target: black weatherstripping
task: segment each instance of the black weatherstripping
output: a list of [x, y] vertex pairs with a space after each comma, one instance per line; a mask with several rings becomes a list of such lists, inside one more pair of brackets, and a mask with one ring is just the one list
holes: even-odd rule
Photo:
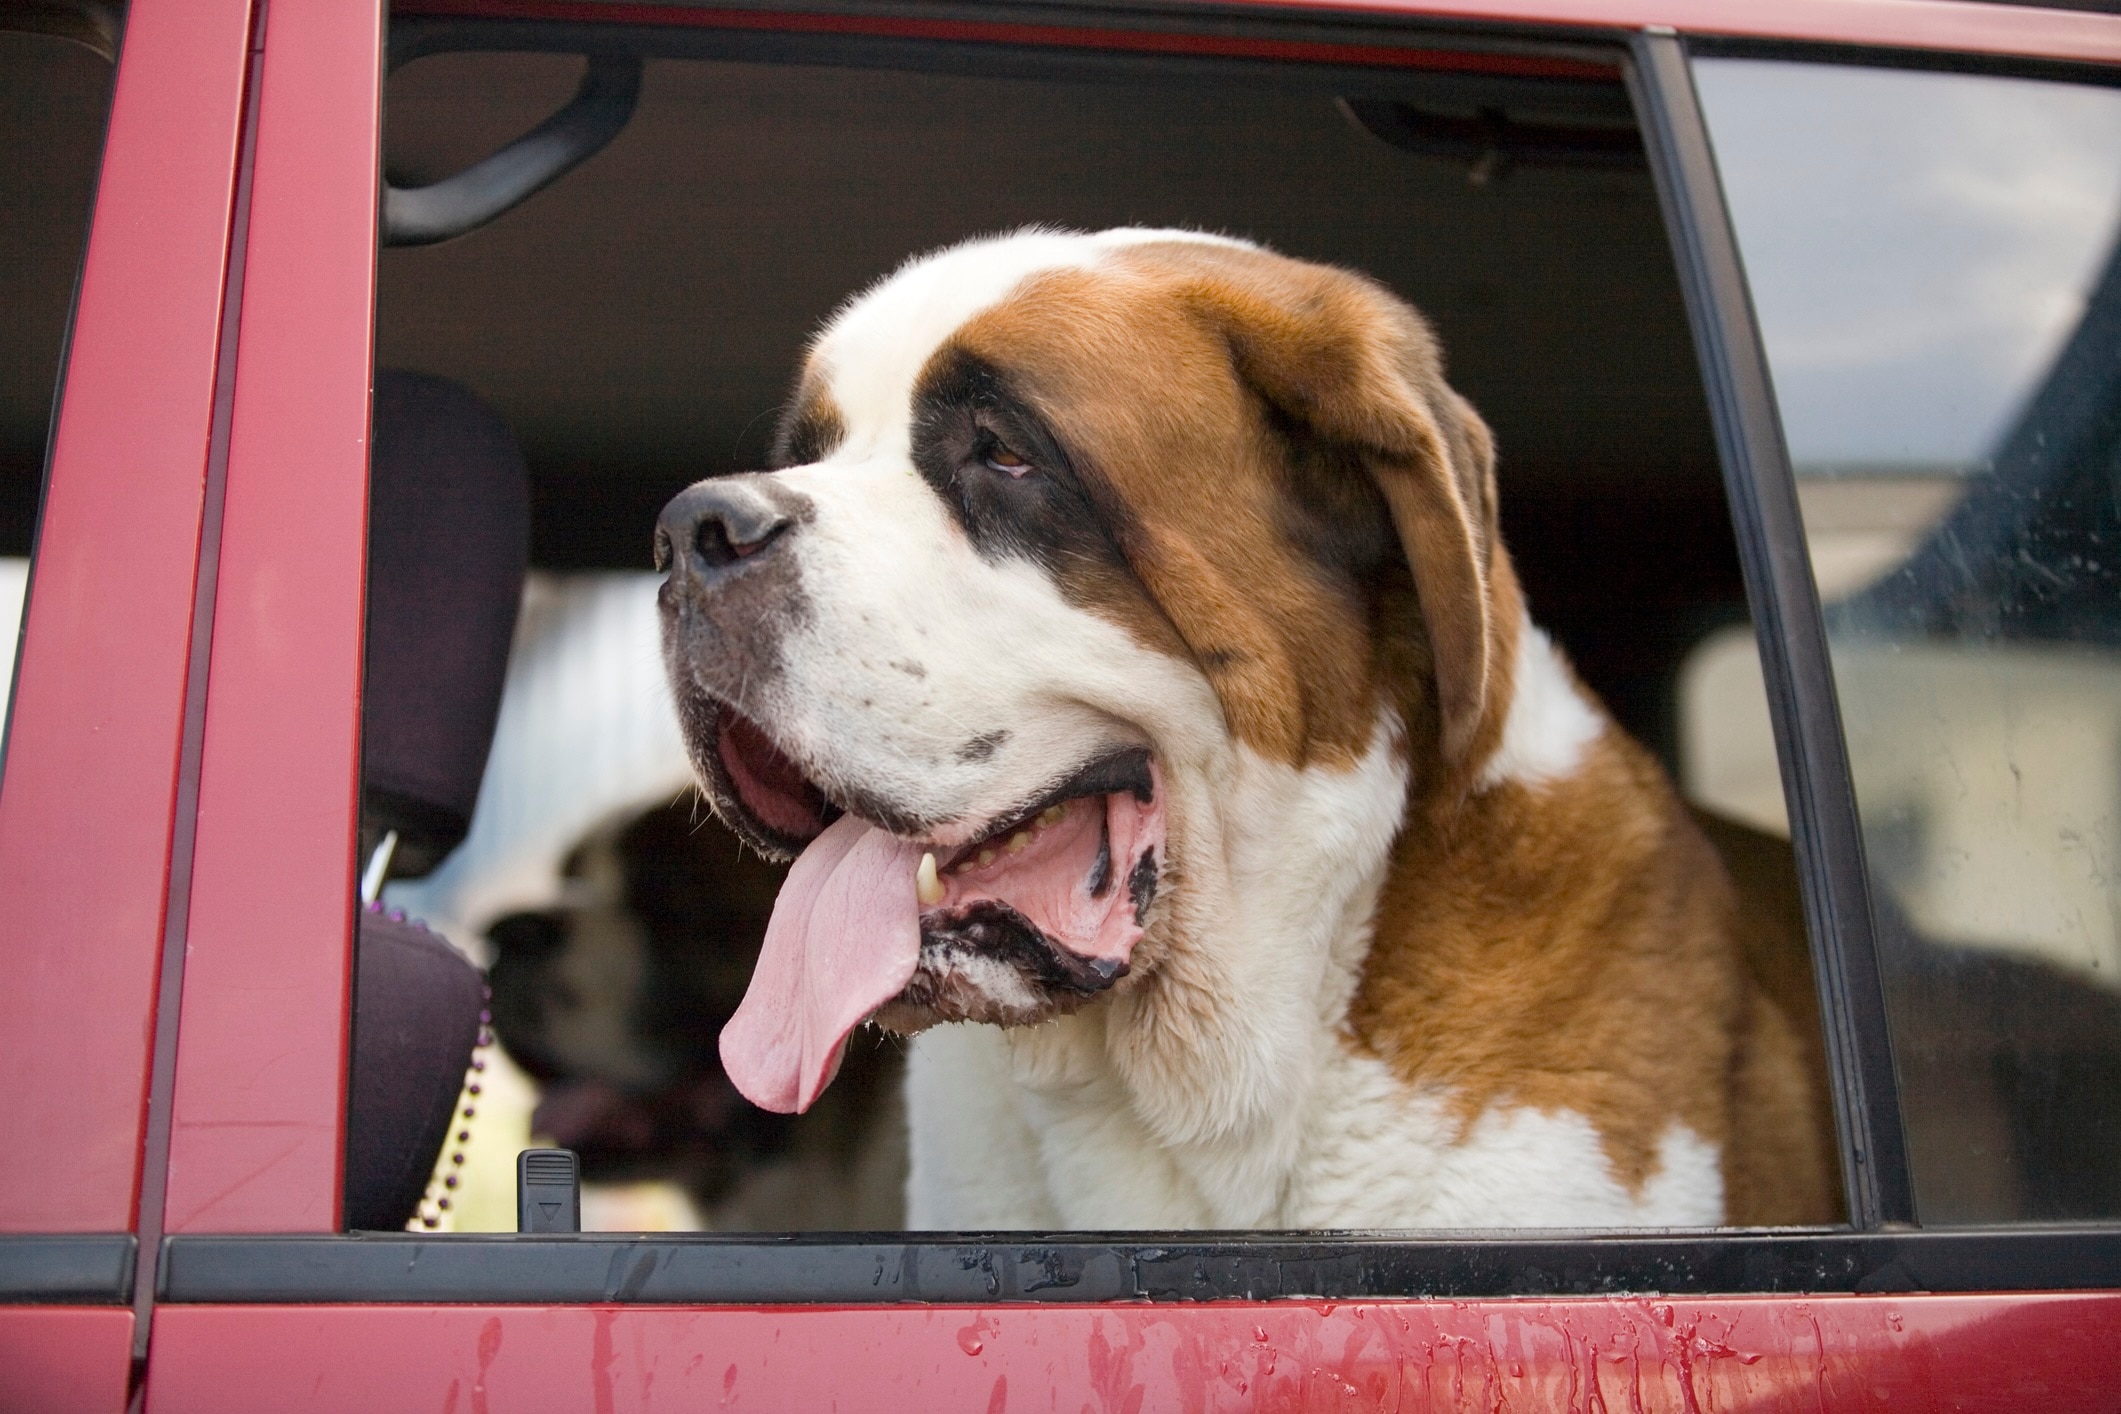
[[[1452, 111], [1494, 104], [1590, 124], [1628, 117], [1612, 29], [1422, 18], [1418, 26], [1363, 13], [1299, 12], [1190, 4], [1176, 11], [1162, 4], [1059, 3], [1009, 6], [1009, 22], [1024, 25], [1025, 42], [884, 35], [866, 32], [860, 21], [875, 14], [873, 0], [838, 7], [857, 23], [838, 33], [809, 22], [790, 30], [683, 23], [652, 25], [619, 20], [540, 20], [393, 16], [388, 63], [393, 72], [418, 59], [443, 52], [535, 52], [875, 68], [976, 77], [1155, 83], [1218, 82], [1401, 100]], [[1279, 40], [1349, 49], [1344, 59], [1274, 57], [1168, 52], [1167, 35]], [[990, 26], [1001, 19], [992, 0], [953, 4], [919, 3], [915, 19]], [[1041, 28], [1143, 37], [1144, 47], [1057, 43], [1037, 37]], [[805, 0], [764, 0], [746, 7], [753, 12], [813, 16], [831, 9]], [[1435, 65], [1380, 62], [1363, 50], [1404, 47], [1441, 58]], [[1471, 55], [1497, 60], [1494, 72], [1467, 72], [1459, 66]]]
[[1792, 472], [1745, 278], [1683, 44], [1673, 35], [1637, 35], [1630, 74], [1708, 394], [1738, 547], [1754, 615], [1813, 950], [1850, 1218], [1862, 1230], [1915, 1221], [1913, 1195], [1853, 790], [1827, 646]]
[[1467, 1233], [1423, 1237], [1265, 1234], [1074, 1235], [1051, 1241], [947, 1235], [707, 1236], [190, 1236], [167, 1239], [161, 1301], [184, 1303], [324, 1303], [949, 1304], [1318, 1300], [1651, 1294], [1949, 1292], [2121, 1287], [2121, 1229], [2109, 1227], [1868, 1233], [1825, 1231], [1661, 1233], [1612, 1238], [1569, 1233]]
[[136, 1238], [129, 1234], [0, 1235], [0, 1304], [45, 1303], [77, 1305], [126, 1305], [132, 1301]]

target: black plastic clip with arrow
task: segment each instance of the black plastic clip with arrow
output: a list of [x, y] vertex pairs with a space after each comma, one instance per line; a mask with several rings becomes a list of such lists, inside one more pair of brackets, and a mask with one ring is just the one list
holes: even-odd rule
[[523, 1233], [580, 1233], [580, 1194], [578, 1157], [573, 1151], [564, 1149], [524, 1149], [518, 1154], [518, 1232]]

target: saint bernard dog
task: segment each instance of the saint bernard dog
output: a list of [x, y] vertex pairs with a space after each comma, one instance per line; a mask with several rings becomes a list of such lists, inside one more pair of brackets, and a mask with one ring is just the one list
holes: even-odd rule
[[1092, 235], [1028, 230], [918, 258], [842, 308], [812, 344], [777, 439], [775, 470], [703, 480], [672, 500], [655, 530], [665, 660], [687, 745], [715, 810], [760, 852], [792, 860], [744, 1001], [719, 1038], [727, 1075], [761, 1107], [801, 1112], [831, 1083], [851, 1031], [867, 1022], [911, 1041], [909, 1225], [926, 1229], [1447, 1228], [1786, 1223], [1829, 1218], [1835, 1205], [1817, 1092], [1797, 1029], [1747, 972], [1734, 886], [1651, 757], [1611, 722], [1527, 613], [1498, 533], [1493, 443], [1481, 418], [1445, 383], [1439, 345], [1416, 311], [1370, 279], [1218, 236], [1126, 228]]

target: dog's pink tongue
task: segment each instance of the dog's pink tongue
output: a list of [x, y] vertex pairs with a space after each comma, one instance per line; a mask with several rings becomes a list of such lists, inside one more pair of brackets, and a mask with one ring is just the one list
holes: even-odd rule
[[918, 965], [920, 941], [915, 875], [922, 850], [845, 814], [801, 852], [780, 891], [745, 999], [720, 1034], [719, 1048], [726, 1074], [740, 1092], [763, 1109], [787, 1114], [805, 1111], [836, 1075], [846, 1036], [868, 1015], [903, 989]]

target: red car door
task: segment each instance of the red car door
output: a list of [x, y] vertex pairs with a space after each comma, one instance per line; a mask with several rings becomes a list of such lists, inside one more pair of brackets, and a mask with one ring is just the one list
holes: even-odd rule
[[[379, 0], [200, 0], [181, 8], [139, 0], [131, 8], [43, 516], [0, 806], [7, 984], [0, 992], [0, 1225], [17, 1271], [39, 1241], [77, 1285], [17, 1288], [0, 1310], [0, 1408], [217, 1409], [917, 1408], [2110, 1408], [2121, 1383], [2121, 1292], [2093, 1288], [2115, 1260], [2112, 1235], [1905, 1237], [1890, 1206], [1826, 1235], [1401, 1244], [1222, 1236], [1181, 1256], [1144, 1242], [862, 1244], [815, 1248], [833, 1274], [805, 1287], [801, 1246], [764, 1247], [759, 1284], [682, 1277], [683, 1245], [629, 1239], [377, 1238], [339, 1235], [354, 906], [368, 450], [386, 12]], [[1681, 0], [1455, 5], [1452, 20], [1603, 42], [1656, 108], [1686, 82], [1678, 30], [2121, 63], [2121, 20], [1926, 1], [1813, 0], [1773, 10]], [[1378, 65], [1421, 63], [1429, 30], [1392, 45], [1275, 36], [1231, 10], [1195, 15], [765, 11], [469, 0], [420, 14], [926, 38], [944, 42]], [[1744, 302], [1729, 230], [1712, 219], [1693, 274], [1700, 339]], [[1659, 155], [1689, 238], [1699, 239], [1715, 173], [1682, 144]], [[1044, 1289], [1020, 1275], [1045, 1261], [1113, 1262], [1130, 1283]], [[1372, 20], [1417, 19], [1424, 5], [1368, 6]]]

